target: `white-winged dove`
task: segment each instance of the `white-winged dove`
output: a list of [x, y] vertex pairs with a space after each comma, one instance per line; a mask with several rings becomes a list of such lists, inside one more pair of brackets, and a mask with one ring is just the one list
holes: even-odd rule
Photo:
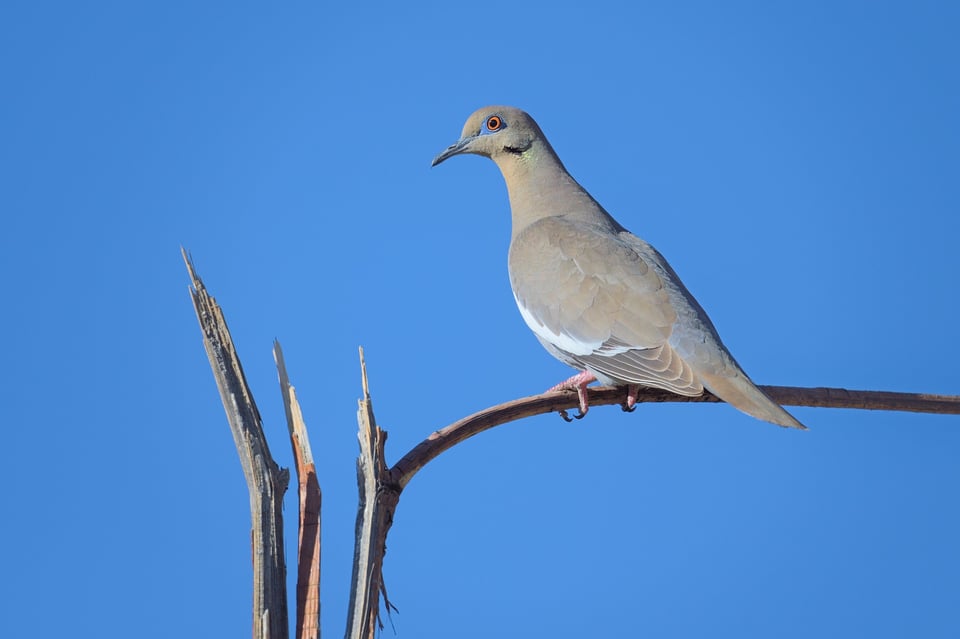
[[805, 427], [751, 382], [721, 341], [710, 319], [663, 257], [653, 247], [621, 226], [570, 176], [535, 121], [526, 113], [513, 107], [493, 106], [475, 111], [466, 122], [459, 140], [433, 159], [433, 166], [455, 155], [466, 153], [488, 157], [497, 164], [506, 182], [512, 214], [512, 231], [508, 265], [514, 295], [523, 319], [550, 353], [581, 372], [550, 390], [577, 390], [580, 401], [580, 417], [589, 410], [585, 386], [594, 381], [628, 388], [625, 408], [633, 409], [639, 386], [655, 387], [691, 397], [701, 394], [704, 387], [745, 413], [774, 424], [799, 428]]

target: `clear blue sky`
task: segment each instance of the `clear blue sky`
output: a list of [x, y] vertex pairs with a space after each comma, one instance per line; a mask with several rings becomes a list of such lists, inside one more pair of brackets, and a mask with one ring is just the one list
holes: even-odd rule
[[[5, 555], [0, 600], [5, 636], [243, 637], [250, 633], [249, 515], [246, 488], [191, 308], [179, 247], [186, 246], [227, 316], [279, 462], [292, 464], [269, 348], [280, 338], [306, 414], [324, 491], [322, 612], [326, 637], [343, 636], [355, 513], [357, 345], [365, 345], [377, 418], [389, 432], [388, 459], [394, 461], [433, 430], [481, 408], [541, 391], [570, 373], [541, 349], [515, 309], [505, 270], [510, 217], [503, 180], [491, 162], [467, 156], [430, 169], [430, 158], [456, 139], [469, 112], [495, 102], [531, 111], [574, 176], [622, 223], [663, 251], [711, 316], [731, 350], [757, 383], [960, 394], [957, 279], [960, 272], [960, 8], [950, 2], [368, 3], [77, 3], [11, 2], [0, 7], [0, 266], [5, 274], [3, 397], [6, 460], [0, 467]], [[960, 637], [960, 463], [960, 417], [796, 408], [807, 434], [767, 426], [724, 405], [645, 405], [629, 416], [609, 406], [570, 426], [553, 414], [496, 429], [455, 448], [424, 469], [403, 495], [389, 542], [385, 573], [398, 637]], [[294, 539], [295, 501], [287, 499], [289, 543]]]

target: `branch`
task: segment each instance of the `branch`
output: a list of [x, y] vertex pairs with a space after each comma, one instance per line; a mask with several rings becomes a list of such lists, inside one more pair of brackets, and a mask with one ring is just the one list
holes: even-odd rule
[[321, 549], [321, 510], [322, 496], [313, 459], [306, 427], [294, 388], [290, 383], [287, 373], [280, 343], [274, 340], [274, 354], [297, 473], [299, 502], [299, 527], [297, 564], [298, 568], [296, 598], [296, 623], [295, 630], [297, 639], [320, 639], [320, 601], [319, 597]]
[[253, 587], [253, 639], [286, 639], [288, 635], [285, 567], [283, 550], [282, 501], [289, 479], [289, 472], [279, 467], [272, 458], [262, 428], [261, 418], [247, 383], [221, 309], [207, 292], [186, 252], [181, 250], [191, 281], [190, 293], [203, 335], [204, 344], [228, 419], [249, 491], [252, 526]]
[[[529, 416], [576, 408], [579, 404], [576, 393], [571, 391], [545, 393], [511, 401], [475, 413], [433, 433], [404, 456], [390, 470], [392, 481], [402, 490], [419, 470], [431, 460], [458, 443], [488, 429]], [[960, 396], [903, 393], [876, 391], [854, 391], [838, 388], [809, 388], [774, 386], [760, 386], [774, 401], [783, 405], [901, 411], [947, 414], [960, 414]], [[681, 396], [660, 389], [643, 389], [637, 402], [723, 402], [719, 398], [706, 391], [702, 395], [694, 397]], [[620, 404], [624, 399], [623, 388], [598, 387], [588, 389], [590, 406]]]
[[376, 632], [382, 625], [379, 620], [379, 596], [382, 592], [387, 610], [392, 609], [382, 581], [382, 564], [386, 549], [385, 542], [400, 495], [400, 489], [390, 481], [391, 476], [385, 465], [384, 450], [387, 433], [378, 427], [373, 413], [362, 347], [360, 351], [363, 397], [358, 403], [359, 442], [361, 451], [357, 462], [360, 499], [356, 524], [355, 549], [346, 635], [346, 639], [374, 639]]
[[[361, 364], [363, 391], [358, 417], [360, 424], [361, 456], [357, 463], [361, 490], [361, 505], [358, 513], [353, 585], [347, 639], [372, 639], [375, 631], [374, 621], [378, 612], [378, 590], [382, 592], [382, 565], [386, 539], [402, 491], [420, 469], [449, 448], [485, 430], [526, 417], [557, 411], [569, 410], [580, 406], [576, 392], [550, 392], [506, 402], [475, 413], [433, 433], [407, 453], [388, 471], [384, 468], [383, 453], [387, 433], [377, 427], [373, 416], [362, 349]], [[853, 391], [836, 388], [809, 388], [760, 386], [775, 402], [788, 405], [960, 414], [960, 396], [952, 396], [871, 391]], [[680, 396], [660, 389], [643, 389], [637, 402], [723, 402], [708, 391], [697, 397]], [[621, 404], [625, 398], [623, 388], [598, 387], [589, 389], [590, 406]], [[386, 601], [388, 611], [392, 606]]]
[[821, 387], [811, 388], [774, 386], [760, 386], [773, 400], [783, 405], [836, 408], [845, 408], [943, 414], [960, 414], [960, 396], [877, 391], [863, 391]]

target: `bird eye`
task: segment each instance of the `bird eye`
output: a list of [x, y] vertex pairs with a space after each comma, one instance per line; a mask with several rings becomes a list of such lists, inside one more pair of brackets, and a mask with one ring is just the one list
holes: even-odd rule
[[503, 127], [503, 122], [500, 116], [495, 115], [488, 118], [486, 122], [486, 127], [488, 131], [495, 132]]

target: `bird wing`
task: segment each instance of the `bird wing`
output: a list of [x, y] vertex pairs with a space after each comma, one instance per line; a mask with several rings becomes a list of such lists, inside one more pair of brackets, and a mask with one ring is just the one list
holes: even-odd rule
[[558, 217], [545, 217], [530, 225], [513, 238], [509, 256], [509, 270], [516, 301], [527, 324], [551, 352], [570, 365], [589, 370], [602, 381], [647, 385], [686, 395], [700, 395], [703, 387], [692, 369], [669, 342], [678, 313], [671, 302], [671, 291], [659, 273], [660, 268], [628, 241], [608, 229]]

